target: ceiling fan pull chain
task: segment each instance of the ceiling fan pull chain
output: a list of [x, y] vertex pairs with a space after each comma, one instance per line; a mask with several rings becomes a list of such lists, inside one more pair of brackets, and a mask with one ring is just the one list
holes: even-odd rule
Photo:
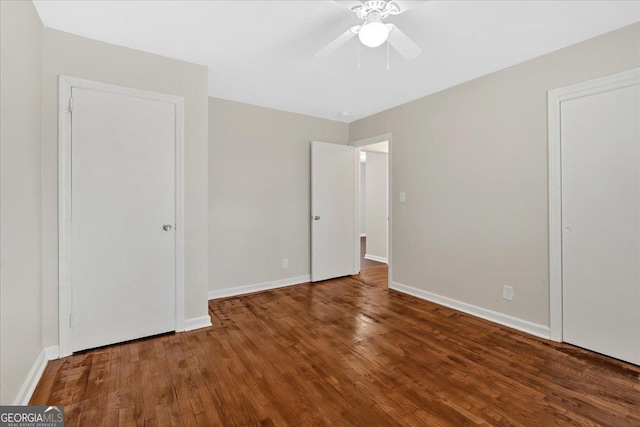
[[386, 45], [387, 49], [386, 48], [387, 52], [386, 52], [387, 54], [387, 70], [391, 69], [390, 68], [389, 61], [389, 43], [387, 39]]

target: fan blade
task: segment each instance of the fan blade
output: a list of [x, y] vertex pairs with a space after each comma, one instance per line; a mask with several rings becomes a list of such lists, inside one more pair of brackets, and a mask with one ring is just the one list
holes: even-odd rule
[[387, 24], [391, 26], [391, 30], [388, 37], [388, 41], [405, 59], [409, 60], [413, 59], [418, 56], [422, 52], [421, 48], [417, 45], [407, 36], [400, 30], [395, 26], [391, 24]]
[[362, 2], [357, 0], [333, 0], [337, 3], [352, 11], [355, 9], [360, 8], [364, 6]]
[[345, 32], [315, 54], [315, 58], [324, 59], [336, 50], [356, 36], [357, 33], [360, 28], [359, 25], [351, 28]]
[[386, 6], [388, 10], [391, 4], [396, 4], [398, 12], [393, 12], [390, 14], [396, 15], [427, 2], [429, 0], [393, 0]]

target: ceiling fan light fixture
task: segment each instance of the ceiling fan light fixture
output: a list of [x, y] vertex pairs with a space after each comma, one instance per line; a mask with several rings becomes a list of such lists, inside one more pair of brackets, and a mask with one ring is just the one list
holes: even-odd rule
[[388, 37], [389, 33], [389, 29], [386, 25], [381, 22], [368, 22], [364, 24], [358, 33], [359, 40], [366, 46], [372, 48], [378, 47], [386, 41]]

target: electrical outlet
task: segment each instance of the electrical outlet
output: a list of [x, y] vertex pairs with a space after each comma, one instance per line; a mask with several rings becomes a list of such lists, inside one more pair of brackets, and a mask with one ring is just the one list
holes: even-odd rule
[[288, 268], [288, 259], [286, 258], [285, 257], [282, 261], [282, 268]]
[[510, 301], [512, 301], [514, 297], [514, 288], [511, 286], [504, 285], [503, 288], [503, 299]]

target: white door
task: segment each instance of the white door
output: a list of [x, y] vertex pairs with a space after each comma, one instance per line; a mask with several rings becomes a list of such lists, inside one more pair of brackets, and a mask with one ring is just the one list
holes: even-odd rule
[[314, 282], [348, 275], [357, 274], [359, 259], [356, 255], [355, 243], [360, 233], [356, 229], [355, 211], [358, 200], [356, 196], [357, 163], [359, 160], [356, 147], [313, 141], [311, 145], [311, 165], [312, 201], [311, 205], [312, 221], [312, 247], [311, 278]]
[[77, 351], [175, 330], [175, 130], [176, 116], [175, 105], [171, 103], [86, 89], [72, 88], [73, 103], [71, 141], [71, 272], [72, 294], [72, 350]]
[[566, 101], [561, 104], [562, 202], [563, 340], [569, 343], [640, 365], [640, 104], [640, 87], [636, 84]]

